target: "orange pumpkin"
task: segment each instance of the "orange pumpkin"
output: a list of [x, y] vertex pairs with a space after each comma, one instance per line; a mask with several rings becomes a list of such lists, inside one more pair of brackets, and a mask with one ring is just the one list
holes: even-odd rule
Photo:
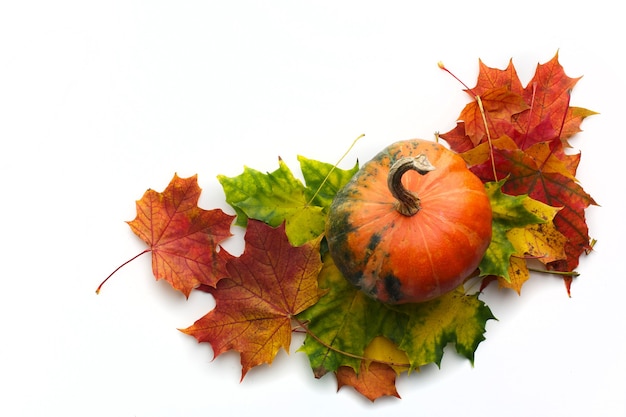
[[437, 143], [416, 139], [392, 144], [363, 166], [345, 187], [339, 191], [331, 205], [326, 228], [326, 236], [331, 256], [339, 269], [349, 281], [370, 296], [385, 303], [398, 304], [431, 300], [458, 287], [478, 266], [491, 240], [492, 228], [492, 216], [491, 207], [482, 182], [469, 170], [461, 157]]

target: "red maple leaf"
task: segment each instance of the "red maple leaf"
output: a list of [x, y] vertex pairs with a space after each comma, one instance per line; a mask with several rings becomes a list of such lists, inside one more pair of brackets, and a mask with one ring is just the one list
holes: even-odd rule
[[147, 243], [150, 248], [141, 253], [152, 252], [152, 265], [153, 273], [157, 280], [164, 279], [188, 297], [191, 291], [200, 286], [215, 286], [216, 282], [225, 275], [225, 264], [228, 257], [223, 249], [218, 252], [218, 244], [231, 235], [230, 226], [235, 217], [224, 213], [221, 209], [205, 210], [197, 206], [201, 190], [197, 183], [197, 176], [182, 178], [175, 175], [162, 194], [150, 189], [146, 191], [141, 199], [136, 202], [137, 217], [128, 223], [134, 233]]
[[210, 290], [216, 301], [216, 308], [181, 332], [194, 336], [200, 342], [211, 343], [215, 357], [228, 350], [240, 351], [242, 367], [242, 379], [253, 366], [271, 362], [281, 348], [288, 352], [290, 347], [292, 328], [292, 317], [316, 303], [321, 295], [317, 282], [317, 277], [322, 265], [319, 252], [320, 239], [293, 248], [286, 237], [284, 224], [274, 229], [261, 221], [249, 220], [245, 236], [245, 250], [241, 256], [229, 259], [226, 266], [227, 276], [218, 282], [216, 288]]
[[[484, 109], [490, 134], [493, 139], [505, 135], [514, 139], [521, 149], [525, 149], [535, 143], [543, 141], [552, 141], [558, 139], [565, 141], [574, 134], [580, 131], [579, 125], [585, 117], [595, 114], [595, 112], [581, 108], [569, 106], [570, 93], [580, 78], [571, 78], [567, 76], [559, 62], [557, 53], [548, 63], [538, 65], [534, 78], [523, 88], [511, 61], [505, 70], [488, 67], [479, 60], [479, 74], [476, 87], [464, 90], [474, 99], [480, 96]], [[469, 150], [466, 141], [470, 141], [475, 146], [486, 141], [485, 126], [478, 101], [474, 100], [467, 104], [460, 117], [460, 121], [455, 129], [441, 135], [450, 145], [452, 149], [460, 153]]]
[[[562, 261], [555, 261], [548, 264], [548, 268], [559, 271], [573, 271], [577, 266], [580, 255], [585, 251], [591, 249], [589, 239], [584, 210], [591, 204], [596, 204], [592, 197], [586, 193], [570, 172], [572, 168], [557, 157], [546, 142], [540, 142], [524, 151], [516, 147], [515, 143], [507, 136], [492, 142], [497, 178], [508, 178], [502, 189], [506, 193], [512, 195], [528, 194], [531, 198], [561, 209], [553, 220], [557, 229], [568, 238], [565, 248], [567, 259]], [[494, 180], [493, 167], [490, 158], [481, 163], [472, 167], [472, 171], [478, 175], [485, 182]], [[485, 143], [482, 147], [488, 147]]]
[[[595, 202], [582, 188], [575, 177], [580, 156], [566, 153], [569, 138], [580, 130], [581, 120], [596, 113], [582, 108], [569, 106], [571, 91], [580, 78], [570, 78], [565, 73], [556, 54], [548, 63], [538, 65], [535, 74], [527, 86], [523, 87], [511, 62], [506, 69], [502, 70], [488, 67], [481, 62], [476, 88], [464, 90], [475, 99], [465, 107], [455, 128], [440, 136], [449, 143], [452, 149], [460, 153], [474, 172], [485, 182], [507, 178], [502, 191], [512, 195], [527, 194], [534, 199], [562, 209], [554, 219], [554, 224], [560, 232], [568, 238], [565, 249], [567, 260], [548, 263], [548, 269], [563, 271], [573, 271], [578, 264], [580, 255], [591, 248], [584, 210]], [[569, 277], [566, 281], [569, 290]]]

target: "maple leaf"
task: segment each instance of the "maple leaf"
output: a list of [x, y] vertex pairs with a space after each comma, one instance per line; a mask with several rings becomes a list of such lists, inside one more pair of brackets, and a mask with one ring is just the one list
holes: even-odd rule
[[361, 394], [373, 402], [375, 400], [383, 396], [393, 396], [400, 398], [395, 385], [397, 373], [387, 365], [375, 361], [368, 366], [362, 362], [360, 372], [357, 374], [351, 367], [345, 366], [340, 367], [336, 373], [338, 384], [338, 390], [344, 386], [352, 386]]
[[359, 372], [368, 346], [377, 337], [382, 336], [394, 343], [400, 350], [406, 352], [408, 363], [404, 364], [404, 370], [416, 369], [429, 363], [439, 364], [443, 355], [443, 348], [450, 342], [455, 343], [457, 352], [473, 361], [474, 351], [482, 340], [486, 321], [493, 318], [490, 309], [475, 295], [467, 295], [460, 289], [425, 303], [390, 306], [374, 301], [350, 284], [339, 272], [329, 256], [324, 256], [324, 265], [319, 276], [319, 286], [329, 291], [316, 304], [297, 316], [298, 320], [306, 321], [308, 330], [304, 345], [299, 349], [308, 355], [315, 376], [319, 378], [328, 372], [334, 372], [343, 366], [349, 367], [355, 372]]
[[300, 167], [306, 184], [306, 191], [308, 196], [313, 199], [315, 204], [326, 209], [329, 207], [338, 191], [354, 176], [359, 169], [359, 165], [357, 161], [353, 167], [347, 170], [339, 169], [334, 165], [306, 158], [302, 156], [297, 156], [300, 163]]
[[[461, 113], [460, 117], [465, 123], [464, 127], [466, 135], [470, 138], [471, 142], [475, 146], [482, 142], [487, 134], [487, 127], [491, 134], [505, 134], [511, 124], [511, 117], [516, 114], [520, 113], [529, 107], [525, 102], [522, 96], [512, 92], [506, 87], [500, 87], [486, 92], [480, 96], [481, 103], [474, 101], [466, 105]], [[483, 111], [488, 113], [490, 117], [487, 120], [487, 125], [485, 125], [483, 117]]]
[[[508, 178], [502, 190], [509, 195], [525, 195], [555, 208], [562, 208], [554, 217], [553, 223], [556, 228], [554, 236], [562, 235], [566, 238], [564, 259], [553, 259], [545, 265], [549, 271], [573, 271], [577, 266], [581, 255], [591, 249], [584, 210], [596, 202], [582, 188], [575, 177], [580, 155], [570, 155], [565, 152], [570, 137], [580, 131], [580, 124], [587, 117], [597, 113], [578, 107], [570, 107], [570, 93], [580, 78], [569, 78], [558, 61], [558, 52], [548, 63], [538, 64], [535, 74], [526, 87], [522, 87], [511, 61], [505, 71], [488, 67], [481, 62], [476, 88], [466, 90], [473, 98], [481, 97], [468, 104], [455, 128], [440, 136], [447, 141], [452, 149], [460, 153], [474, 172], [485, 182]], [[483, 116], [479, 108], [482, 97], [491, 98], [483, 107], [485, 123], [481, 127], [478, 118]], [[566, 285], [569, 293], [570, 278], [566, 277]], [[497, 105], [498, 95], [503, 97], [502, 103]], [[518, 111], [512, 105], [513, 101], [518, 104]], [[520, 97], [523, 102], [515, 102]], [[514, 261], [520, 267], [520, 261]]]
[[482, 275], [494, 275], [502, 277], [509, 281], [508, 270], [509, 259], [512, 254], [516, 252], [516, 249], [509, 239], [506, 233], [515, 228], [521, 228], [526, 226], [545, 222], [544, 218], [539, 216], [528, 210], [523, 202], [529, 198], [525, 195], [517, 196], [511, 196], [503, 193], [501, 189], [506, 180], [496, 182], [490, 182], [485, 184], [485, 188], [491, 204], [492, 209], [493, 227], [492, 240], [479, 266]]
[[317, 283], [317, 276], [321, 268], [319, 250], [320, 238], [295, 248], [290, 244], [285, 233], [284, 225], [273, 228], [257, 220], [249, 220], [245, 236], [245, 248], [242, 256], [230, 258], [226, 265], [227, 277], [220, 280], [215, 288], [210, 290], [216, 301], [215, 308], [191, 326], [181, 331], [196, 338], [200, 342], [210, 342], [216, 357], [228, 350], [234, 350], [241, 353], [242, 379], [252, 367], [265, 363], [271, 363], [281, 348], [289, 352], [292, 329], [292, 317], [316, 303], [321, 295]]
[[326, 254], [323, 259], [323, 267], [319, 275], [319, 287], [328, 291], [315, 305], [298, 315], [297, 319], [307, 323], [308, 332], [303, 345], [299, 350], [305, 352], [309, 358], [315, 377], [319, 378], [329, 372], [334, 372], [342, 366], [350, 366], [354, 371], [358, 371], [366, 348], [375, 337], [383, 335], [395, 341], [399, 341], [408, 322], [406, 315], [390, 309], [383, 304], [373, 300], [357, 289], [346, 280], [336, 267], [330, 256]]
[[375, 361], [368, 366], [364, 363], [362, 363], [360, 371], [358, 375], [352, 368], [345, 366], [340, 367], [336, 373], [338, 385], [338, 390], [345, 386], [352, 386], [361, 394], [373, 402], [375, 400], [383, 396], [393, 396], [400, 398], [395, 385], [396, 375], [395, 371], [390, 367], [384, 364]]
[[526, 255], [538, 259], [545, 264], [565, 258], [564, 248], [566, 241], [565, 237], [557, 231], [552, 222], [559, 209], [543, 204], [525, 195], [511, 196], [503, 193], [501, 189], [507, 180], [502, 180], [498, 182], [491, 182], [484, 184], [491, 203], [493, 216], [493, 227], [492, 240], [479, 266], [481, 275], [489, 277], [483, 282], [483, 287], [496, 276], [501, 286], [513, 289], [520, 293], [523, 283], [529, 279], [529, 272], [524, 258]]
[[494, 69], [487, 66], [479, 58], [479, 72], [476, 85], [473, 89], [464, 90], [474, 98], [477, 95], [482, 95], [491, 90], [506, 87], [510, 92], [521, 96], [524, 90], [511, 59], [504, 70]]
[[243, 173], [235, 177], [217, 176], [226, 194], [226, 200], [235, 210], [237, 214], [236, 225], [245, 226], [249, 218], [260, 220], [275, 227], [285, 222], [287, 235], [293, 245], [299, 245], [316, 238], [324, 232], [327, 210], [334, 195], [353, 175], [358, 169], [358, 165], [350, 170], [337, 169], [332, 165], [308, 159], [303, 157], [298, 157], [307, 186], [294, 176], [283, 160], [279, 158], [279, 167], [274, 171], [266, 174], [245, 166]]
[[365, 348], [364, 355], [368, 359], [362, 360], [359, 372], [355, 372], [351, 367], [345, 366], [341, 366], [335, 373], [337, 378], [338, 390], [344, 386], [351, 386], [371, 401], [373, 401], [383, 396], [392, 396], [400, 398], [395, 385], [397, 375], [407, 370], [407, 366], [394, 364], [407, 364], [409, 360], [405, 352], [401, 351], [394, 343], [385, 337], [380, 336], [373, 339], [371, 343]]
[[457, 353], [467, 358], [473, 365], [475, 351], [484, 338], [486, 322], [495, 318], [489, 308], [478, 298], [478, 294], [465, 294], [463, 287], [459, 288], [433, 300], [425, 303], [403, 305], [398, 307], [408, 315], [409, 321], [403, 340], [398, 344], [399, 348], [407, 353], [412, 367], [416, 368], [433, 362], [439, 366], [443, 357], [443, 348], [449, 343], [454, 343]]
[[527, 210], [543, 220], [543, 221], [536, 224], [530, 224], [522, 228], [513, 228], [507, 232], [507, 236], [513, 243], [519, 254], [527, 254], [545, 264], [549, 264], [555, 261], [567, 258], [565, 252], [566, 237], [557, 230], [552, 221], [561, 209], [550, 206], [528, 197], [521, 201]]
[[[567, 165], [558, 159], [545, 143], [538, 143], [524, 151], [518, 148], [510, 138], [504, 137], [492, 142], [496, 173], [499, 178], [508, 177], [502, 189], [509, 195], [527, 195], [536, 200], [561, 209], [554, 218], [554, 224], [559, 232], [567, 238], [565, 246], [566, 259], [547, 263], [548, 268], [561, 271], [573, 271], [578, 264], [580, 255], [590, 248], [584, 210], [591, 204], [596, 204], [592, 197], [588, 195], [573, 177]], [[491, 181], [495, 178], [490, 158], [471, 168], [483, 181]], [[483, 144], [479, 147], [487, 148], [489, 144]]]
[[517, 120], [520, 129], [530, 141], [519, 147], [523, 149], [533, 144], [544, 140], [530, 137], [529, 132], [537, 131], [536, 127], [547, 122], [552, 129], [560, 134], [555, 139], [560, 139], [564, 122], [569, 108], [571, 91], [581, 77], [571, 78], [566, 75], [563, 68], [558, 61], [558, 52], [550, 61], [544, 64], [538, 64], [535, 74], [524, 90], [523, 94], [526, 102], [530, 104], [530, 109], [522, 114]]
[[231, 236], [230, 227], [234, 217], [227, 214], [219, 209], [207, 210], [201, 209], [197, 205], [201, 190], [197, 183], [197, 176], [182, 178], [175, 175], [162, 194], [150, 189], [136, 202], [137, 218], [127, 223], [133, 232], [149, 245], [147, 252], [152, 252], [152, 271], [157, 280], [164, 279], [187, 297], [191, 291], [201, 285], [212, 286], [225, 274], [226, 255], [224, 250], [217, 251], [220, 242]]
[[464, 90], [474, 99], [461, 112], [460, 121], [454, 129], [440, 136], [448, 142], [453, 150], [462, 153], [479, 144], [487, 141], [485, 125], [479, 103], [476, 97], [480, 97], [491, 138], [497, 138], [505, 135], [514, 139], [520, 148], [524, 149], [538, 142], [562, 141], [565, 146], [568, 138], [580, 131], [580, 124], [587, 117], [597, 113], [580, 107], [569, 107], [570, 93], [580, 78], [569, 78], [558, 61], [558, 52], [548, 63], [538, 65], [534, 76], [526, 87], [522, 87], [512, 62], [504, 70], [488, 67], [479, 60], [479, 74], [476, 87]]

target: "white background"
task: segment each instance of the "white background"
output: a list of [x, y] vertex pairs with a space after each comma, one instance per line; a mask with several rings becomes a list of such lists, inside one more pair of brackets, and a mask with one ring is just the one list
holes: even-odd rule
[[[623, 129], [625, 91], [623, 41], [625, 33], [619, 1], [444, 2], [298, 1], [239, 2], [100, 1], [2, 1], [0, 8], [0, 235], [2, 239], [0, 279], [0, 414], [8, 416], [85, 416], [372, 415], [384, 413], [423, 416], [622, 416], [626, 415], [626, 358], [623, 193], [625, 147]], [[212, 308], [210, 295], [193, 293], [188, 301], [152, 276], [148, 255], [120, 270], [97, 297], [93, 290], [116, 266], [145, 248], [124, 222], [135, 218], [134, 203], [148, 187], [162, 192], [175, 172], [182, 176], [199, 175], [202, 208], [220, 207], [231, 213], [215, 175], [241, 174], [244, 165], [264, 171], [275, 170], [279, 154], [298, 173], [297, 154], [333, 163], [360, 133], [366, 134], [341, 166], [350, 168], [357, 157], [362, 163], [391, 142], [450, 130], [467, 99], [457, 82], [436, 67], [440, 60], [471, 86], [475, 83], [479, 57], [489, 66], [504, 68], [512, 57], [524, 85], [531, 78], [537, 63], [549, 61], [557, 51], [568, 76], [584, 76], [573, 91], [572, 104], [602, 113], [586, 120], [572, 145], [583, 154], [577, 177], [601, 206], [587, 210], [591, 235], [599, 240], [596, 253], [582, 259], [569, 299], [559, 278], [534, 275], [520, 296], [491, 287], [483, 297], [500, 321], [489, 321], [486, 341], [478, 347], [474, 368], [448, 348], [440, 370], [433, 366], [397, 382], [402, 399], [384, 398], [372, 404], [347, 387], [337, 394], [333, 375], [315, 381], [304, 353], [279, 354], [274, 364], [253, 369], [241, 384], [238, 354], [226, 354], [212, 362], [211, 348], [175, 330], [189, 325]], [[242, 233], [238, 233], [227, 247], [236, 253]], [[293, 340], [294, 351], [303, 339]]]

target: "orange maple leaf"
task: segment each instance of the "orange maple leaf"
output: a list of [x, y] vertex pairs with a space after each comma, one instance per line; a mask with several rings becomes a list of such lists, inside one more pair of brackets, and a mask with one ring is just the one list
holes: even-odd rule
[[400, 398], [395, 385], [396, 378], [399, 374], [408, 370], [406, 365], [410, 362], [406, 352], [400, 350], [395, 343], [385, 337], [379, 336], [371, 341], [364, 351], [364, 355], [367, 359], [362, 360], [358, 372], [351, 366], [341, 366], [335, 372], [339, 390], [344, 386], [351, 386], [358, 392], [373, 402], [378, 398], [385, 396], [393, 396]]
[[201, 190], [197, 183], [197, 176], [182, 178], [175, 175], [162, 194], [150, 189], [136, 203], [137, 217], [128, 223], [134, 233], [150, 246], [145, 252], [152, 252], [152, 269], [156, 280], [164, 279], [188, 297], [190, 292], [201, 285], [215, 286], [216, 282], [225, 275], [225, 265], [227, 257], [217, 251], [219, 243], [230, 236], [230, 226], [234, 218], [219, 209], [207, 210], [201, 209], [197, 205]]
[[482, 95], [488, 91], [502, 87], [506, 87], [510, 92], [518, 95], [522, 95], [524, 89], [520, 81], [512, 61], [513, 60], [509, 60], [508, 66], [503, 70], [494, 69], [487, 66], [479, 58], [479, 73], [476, 86], [473, 89], [465, 91], [474, 98], [477, 95]]
[[281, 347], [289, 353], [292, 329], [292, 317], [316, 303], [321, 294], [318, 288], [317, 278], [322, 266], [319, 252], [320, 238], [298, 247], [292, 247], [285, 233], [285, 223], [274, 229], [261, 221], [249, 220], [245, 236], [245, 249], [241, 257], [231, 257], [227, 263], [227, 277], [220, 280], [215, 288], [210, 290], [216, 301], [216, 308], [181, 332], [194, 336], [200, 342], [211, 343], [215, 357], [228, 350], [240, 351], [242, 367], [242, 379], [252, 367], [265, 363], [271, 363]]
[[385, 364], [377, 362], [373, 362], [367, 366], [364, 361], [358, 374], [350, 366], [342, 366], [336, 372], [338, 386], [338, 390], [344, 386], [352, 386], [361, 394], [373, 402], [375, 400], [383, 396], [393, 396], [400, 398], [395, 385], [397, 374], [393, 368]]

